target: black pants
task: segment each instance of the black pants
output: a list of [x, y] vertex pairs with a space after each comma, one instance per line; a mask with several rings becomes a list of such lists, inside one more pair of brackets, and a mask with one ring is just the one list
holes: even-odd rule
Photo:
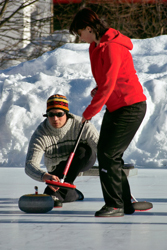
[[[96, 155], [94, 151], [86, 144], [80, 143], [78, 146], [73, 159], [65, 180], [65, 182], [71, 183], [72, 184], [80, 172], [83, 172], [91, 168], [94, 164], [96, 160]], [[78, 194], [76, 190], [70, 189], [66, 190], [66, 189], [59, 188], [58, 192], [54, 192], [48, 187], [47, 186], [44, 192], [44, 193], [49, 195], [53, 195], [63, 202], [70, 202], [74, 201], [78, 199]], [[55, 170], [52, 172], [49, 173], [57, 176], [61, 179], [63, 176], [63, 172], [66, 165], [67, 161], [63, 161], [58, 165], [57, 165]]]
[[141, 102], [129, 106], [123, 107], [111, 113], [107, 110], [105, 112], [101, 128], [100, 136], [98, 144], [98, 151], [97, 155], [99, 163], [99, 172], [102, 189], [104, 198], [106, 205], [118, 208], [122, 207], [127, 208], [125, 207], [131, 206], [131, 194], [129, 184], [126, 176], [122, 168], [124, 162], [122, 158], [124, 152], [127, 148], [133, 138], [141, 123], [145, 115], [146, 109], [146, 102]]

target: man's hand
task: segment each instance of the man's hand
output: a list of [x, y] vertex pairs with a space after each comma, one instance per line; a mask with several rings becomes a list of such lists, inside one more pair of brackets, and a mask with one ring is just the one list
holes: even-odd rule
[[82, 121], [80, 122], [84, 123], [86, 120], [83, 115], [82, 117]]
[[[58, 182], [59, 180], [60, 182], [60, 180], [57, 176], [49, 174], [50, 173], [45, 173], [43, 177], [43, 181], [45, 182], [47, 180], [54, 180]], [[54, 187], [50, 185], [48, 185], [55, 193], [59, 188]]]

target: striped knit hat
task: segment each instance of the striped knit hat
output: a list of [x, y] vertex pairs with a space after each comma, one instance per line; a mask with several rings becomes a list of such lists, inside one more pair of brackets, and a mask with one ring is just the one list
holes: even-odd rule
[[47, 108], [46, 112], [47, 112], [52, 109], [61, 109], [66, 112], [69, 112], [68, 103], [67, 98], [65, 96], [57, 94], [50, 96], [47, 101]]

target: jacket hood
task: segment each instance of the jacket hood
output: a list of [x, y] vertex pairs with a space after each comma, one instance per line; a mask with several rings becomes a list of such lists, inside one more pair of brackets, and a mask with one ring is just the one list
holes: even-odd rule
[[132, 42], [131, 42], [130, 38], [129, 38], [126, 36], [122, 34], [117, 30], [110, 28], [109, 28], [107, 32], [103, 35], [100, 41], [100, 43], [103, 43], [110, 42], [119, 44], [125, 47], [129, 50], [132, 50], [133, 46]]

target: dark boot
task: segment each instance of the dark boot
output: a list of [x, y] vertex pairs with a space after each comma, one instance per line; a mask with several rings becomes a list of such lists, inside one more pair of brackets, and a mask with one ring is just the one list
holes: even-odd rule
[[124, 216], [124, 209], [122, 208], [118, 208], [110, 207], [106, 205], [105, 205], [100, 209], [102, 210], [97, 211], [95, 214], [96, 217], [119, 217]]

